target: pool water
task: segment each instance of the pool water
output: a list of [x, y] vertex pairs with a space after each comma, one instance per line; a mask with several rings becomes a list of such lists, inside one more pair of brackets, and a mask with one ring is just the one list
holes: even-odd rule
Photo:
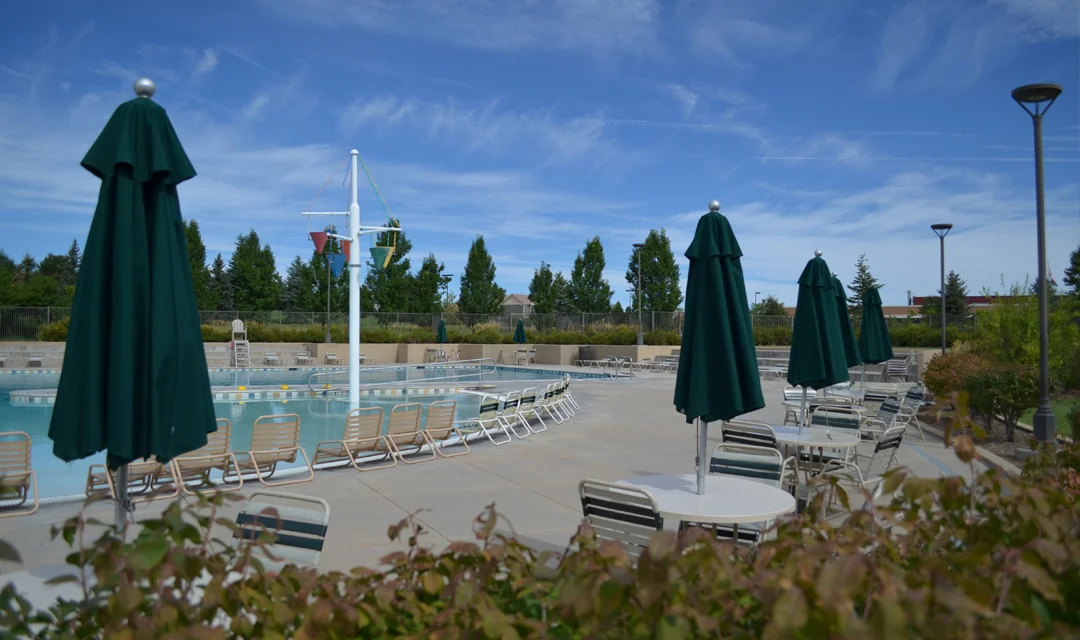
[[[231, 446], [232, 451], [247, 451], [250, 447], [252, 426], [256, 418], [265, 415], [295, 413], [301, 418], [300, 444], [311, 458], [319, 442], [341, 438], [348, 401], [341, 398], [314, 398], [298, 400], [277, 400], [234, 402], [218, 402], [214, 404], [217, 417], [229, 419], [232, 425]], [[66, 463], [53, 456], [48, 431], [53, 409], [48, 405], [13, 405], [9, 403], [8, 389], [0, 389], [0, 431], [22, 431], [29, 434], [32, 442], [31, 463], [37, 474], [39, 497], [44, 498], [84, 494], [88, 465], [105, 463], [104, 453], [71, 463]], [[464, 420], [477, 417], [481, 395], [459, 394], [447, 396], [413, 394], [407, 396], [385, 397], [361, 397], [360, 407], [380, 406], [384, 411], [384, 425], [388, 423], [390, 411], [394, 405], [409, 402], [419, 402], [423, 410], [421, 425], [426, 418], [428, 404], [438, 400], [454, 400], [457, 404], [457, 420]], [[41, 383], [41, 376], [35, 376], [38, 384], [23, 388], [46, 388]]]

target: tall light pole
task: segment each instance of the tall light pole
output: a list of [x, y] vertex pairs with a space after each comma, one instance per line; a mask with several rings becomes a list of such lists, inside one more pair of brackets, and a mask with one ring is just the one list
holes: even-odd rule
[[455, 274], [443, 274], [443, 277], [447, 279], [443, 282], [445, 298], [444, 308], [444, 312], [446, 311], [449, 305], [449, 284], [452, 280]]
[[637, 255], [637, 264], [638, 270], [636, 287], [637, 291], [637, 304], [638, 320], [637, 345], [643, 345], [642, 316], [641, 294], [642, 282], [641, 284], [642, 262], [642, 254], [641, 250], [645, 245], [642, 243], [634, 243], [633, 246]]
[[1054, 84], [1031, 84], [1014, 89], [1011, 94], [1013, 99], [1032, 117], [1034, 134], [1036, 197], [1038, 273], [1040, 286], [1038, 291], [1039, 309], [1040, 394], [1039, 403], [1033, 417], [1033, 435], [1037, 442], [1051, 442], [1055, 438], [1056, 420], [1049, 399], [1048, 333], [1048, 293], [1047, 288], [1043, 162], [1042, 131], [1042, 117], [1061, 93], [1063, 88]]
[[760, 293], [759, 291], [755, 291], [754, 294], [754, 305], [756, 306], [758, 301], [758, 297]]
[[940, 288], [941, 310], [941, 332], [942, 340], [941, 353], [946, 354], [946, 323], [945, 314], [946, 310], [945, 299], [945, 256], [944, 239], [953, 226], [951, 223], [941, 223], [931, 225], [931, 229], [937, 234], [940, 240]]

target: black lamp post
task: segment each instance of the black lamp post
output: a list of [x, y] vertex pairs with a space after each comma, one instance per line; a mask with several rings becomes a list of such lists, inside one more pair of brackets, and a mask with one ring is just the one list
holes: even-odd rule
[[642, 317], [641, 298], [641, 287], [642, 255], [641, 250], [645, 245], [642, 243], [634, 243], [633, 246], [637, 254], [637, 264], [638, 270], [636, 287], [637, 293], [637, 303], [636, 303], [638, 315], [637, 345], [643, 345]]
[[1048, 331], [1048, 299], [1046, 265], [1044, 190], [1042, 132], [1042, 117], [1061, 93], [1063, 88], [1054, 84], [1031, 84], [1014, 89], [1011, 94], [1013, 99], [1032, 117], [1034, 133], [1037, 231], [1038, 276], [1040, 285], [1038, 293], [1039, 309], [1040, 395], [1038, 406], [1033, 417], [1034, 440], [1041, 442], [1053, 441], [1056, 428], [1056, 419], [1049, 400]]
[[940, 283], [941, 313], [941, 327], [942, 343], [941, 352], [945, 355], [946, 349], [946, 328], [945, 281], [945, 258], [944, 239], [953, 226], [951, 223], [940, 223], [931, 225], [931, 229], [937, 234], [940, 240]]
[[758, 295], [761, 293], [757, 291], [755, 291], [754, 294], [754, 304], [756, 307], [758, 300]]
[[446, 311], [449, 304], [449, 284], [452, 280], [455, 274], [443, 274], [443, 277], [446, 279], [444, 283], [443, 282], [445, 299], [444, 308], [444, 312]]

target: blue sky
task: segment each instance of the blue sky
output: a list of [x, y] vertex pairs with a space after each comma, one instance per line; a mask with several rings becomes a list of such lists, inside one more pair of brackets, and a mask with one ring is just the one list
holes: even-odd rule
[[[1074, 0], [1032, 0], [859, 2], [592, 0], [370, 0], [195, 0], [185, 3], [39, 1], [9, 8], [0, 36], [0, 247], [14, 257], [65, 251], [72, 238], [84, 241], [99, 185], [78, 163], [116, 105], [132, 96], [131, 83], [142, 74], [152, 77], [200, 176], [180, 187], [184, 216], [199, 220], [210, 255], [229, 253], [237, 235], [253, 227], [272, 245], [280, 267], [311, 250], [302, 211], [352, 147], [358, 148], [420, 257], [431, 251], [458, 275], [474, 235], [483, 233], [496, 259], [498, 282], [510, 292], [523, 292], [541, 259], [568, 273], [575, 255], [594, 234], [603, 239], [614, 298], [626, 302], [624, 270], [632, 245], [653, 228], [667, 228], [680, 259], [709, 200], [719, 199], [743, 247], [747, 288], [795, 304], [797, 276], [816, 248], [847, 283], [858, 254], [864, 251], [890, 305], [937, 289], [939, 245], [928, 225], [943, 221], [957, 225], [947, 239], [947, 266], [965, 277], [972, 292], [1032, 276], [1037, 271], [1031, 121], [1008, 95], [1016, 85], [1055, 81], [1065, 89], [1045, 120], [1048, 243], [1051, 271], [1059, 281], [1069, 252], [1080, 240], [1080, 5]], [[311, 209], [344, 211], [348, 198], [339, 173]], [[385, 216], [369, 187], [361, 189], [362, 222], [379, 223]]]

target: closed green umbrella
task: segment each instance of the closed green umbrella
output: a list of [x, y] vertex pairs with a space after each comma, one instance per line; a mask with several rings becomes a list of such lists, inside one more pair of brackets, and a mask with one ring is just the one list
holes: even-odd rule
[[840, 325], [846, 362], [849, 368], [857, 366], [861, 363], [861, 357], [848, 310], [847, 297], [843, 285], [833, 272], [832, 279], [836, 296], [836, 303], [838, 318]]
[[437, 331], [437, 344], [444, 344], [448, 342], [447, 334], [446, 330], [445, 321], [441, 319], [440, 320]]
[[862, 363], [862, 386], [865, 391], [865, 365], [882, 363], [894, 358], [888, 327], [882, 309], [882, 302], [877, 287], [865, 290], [862, 299], [862, 315], [860, 335], [858, 341]]
[[806, 388], [820, 389], [849, 380], [842, 332], [840, 326], [834, 280], [826, 263], [821, 257], [821, 251], [815, 251], [815, 257], [808, 262], [799, 279], [799, 290], [789, 360], [787, 380], [790, 385], [803, 387], [803, 403], [800, 419], [800, 429], [805, 420]]
[[127, 463], [154, 456], [162, 463], [207, 444], [207, 434], [216, 430], [215, 414], [176, 185], [196, 175], [164, 109], [151, 100], [154, 84], [144, 78], [135, 84], [138, 97], [119, 106], [80, 164], [102, 181], [97, 207], [86, 242], [72, 309], [64, 361], [49, 431], [55, 455], [69, 463], [105, 450], [107, 469], [118, 471], [117, 525], [121, 527], [130, 504], [127, 499]]
[[527, 337], [523, 322], [524, 321], [519, 319], [513, 338], [514, 343], [519, 344], [525, 344], [527, 341]]
[[712, 201], [709, 212], [700, 218], [693, 241], [685, 254], [690, 261], [686, 293], [685, 318], [674, 397], [675, 410], [685, 415], [688, 423], [696, 420], [698, 424], [697, 474], [699, 495], [704, 493], [704, 474], [707, 463], [706, 447], [708, 422], [729, 420], [765, 406], [760, 384], [754, 339], [740, 258], [742, 253], [728, 220], [719, 213], [719, 202]]

